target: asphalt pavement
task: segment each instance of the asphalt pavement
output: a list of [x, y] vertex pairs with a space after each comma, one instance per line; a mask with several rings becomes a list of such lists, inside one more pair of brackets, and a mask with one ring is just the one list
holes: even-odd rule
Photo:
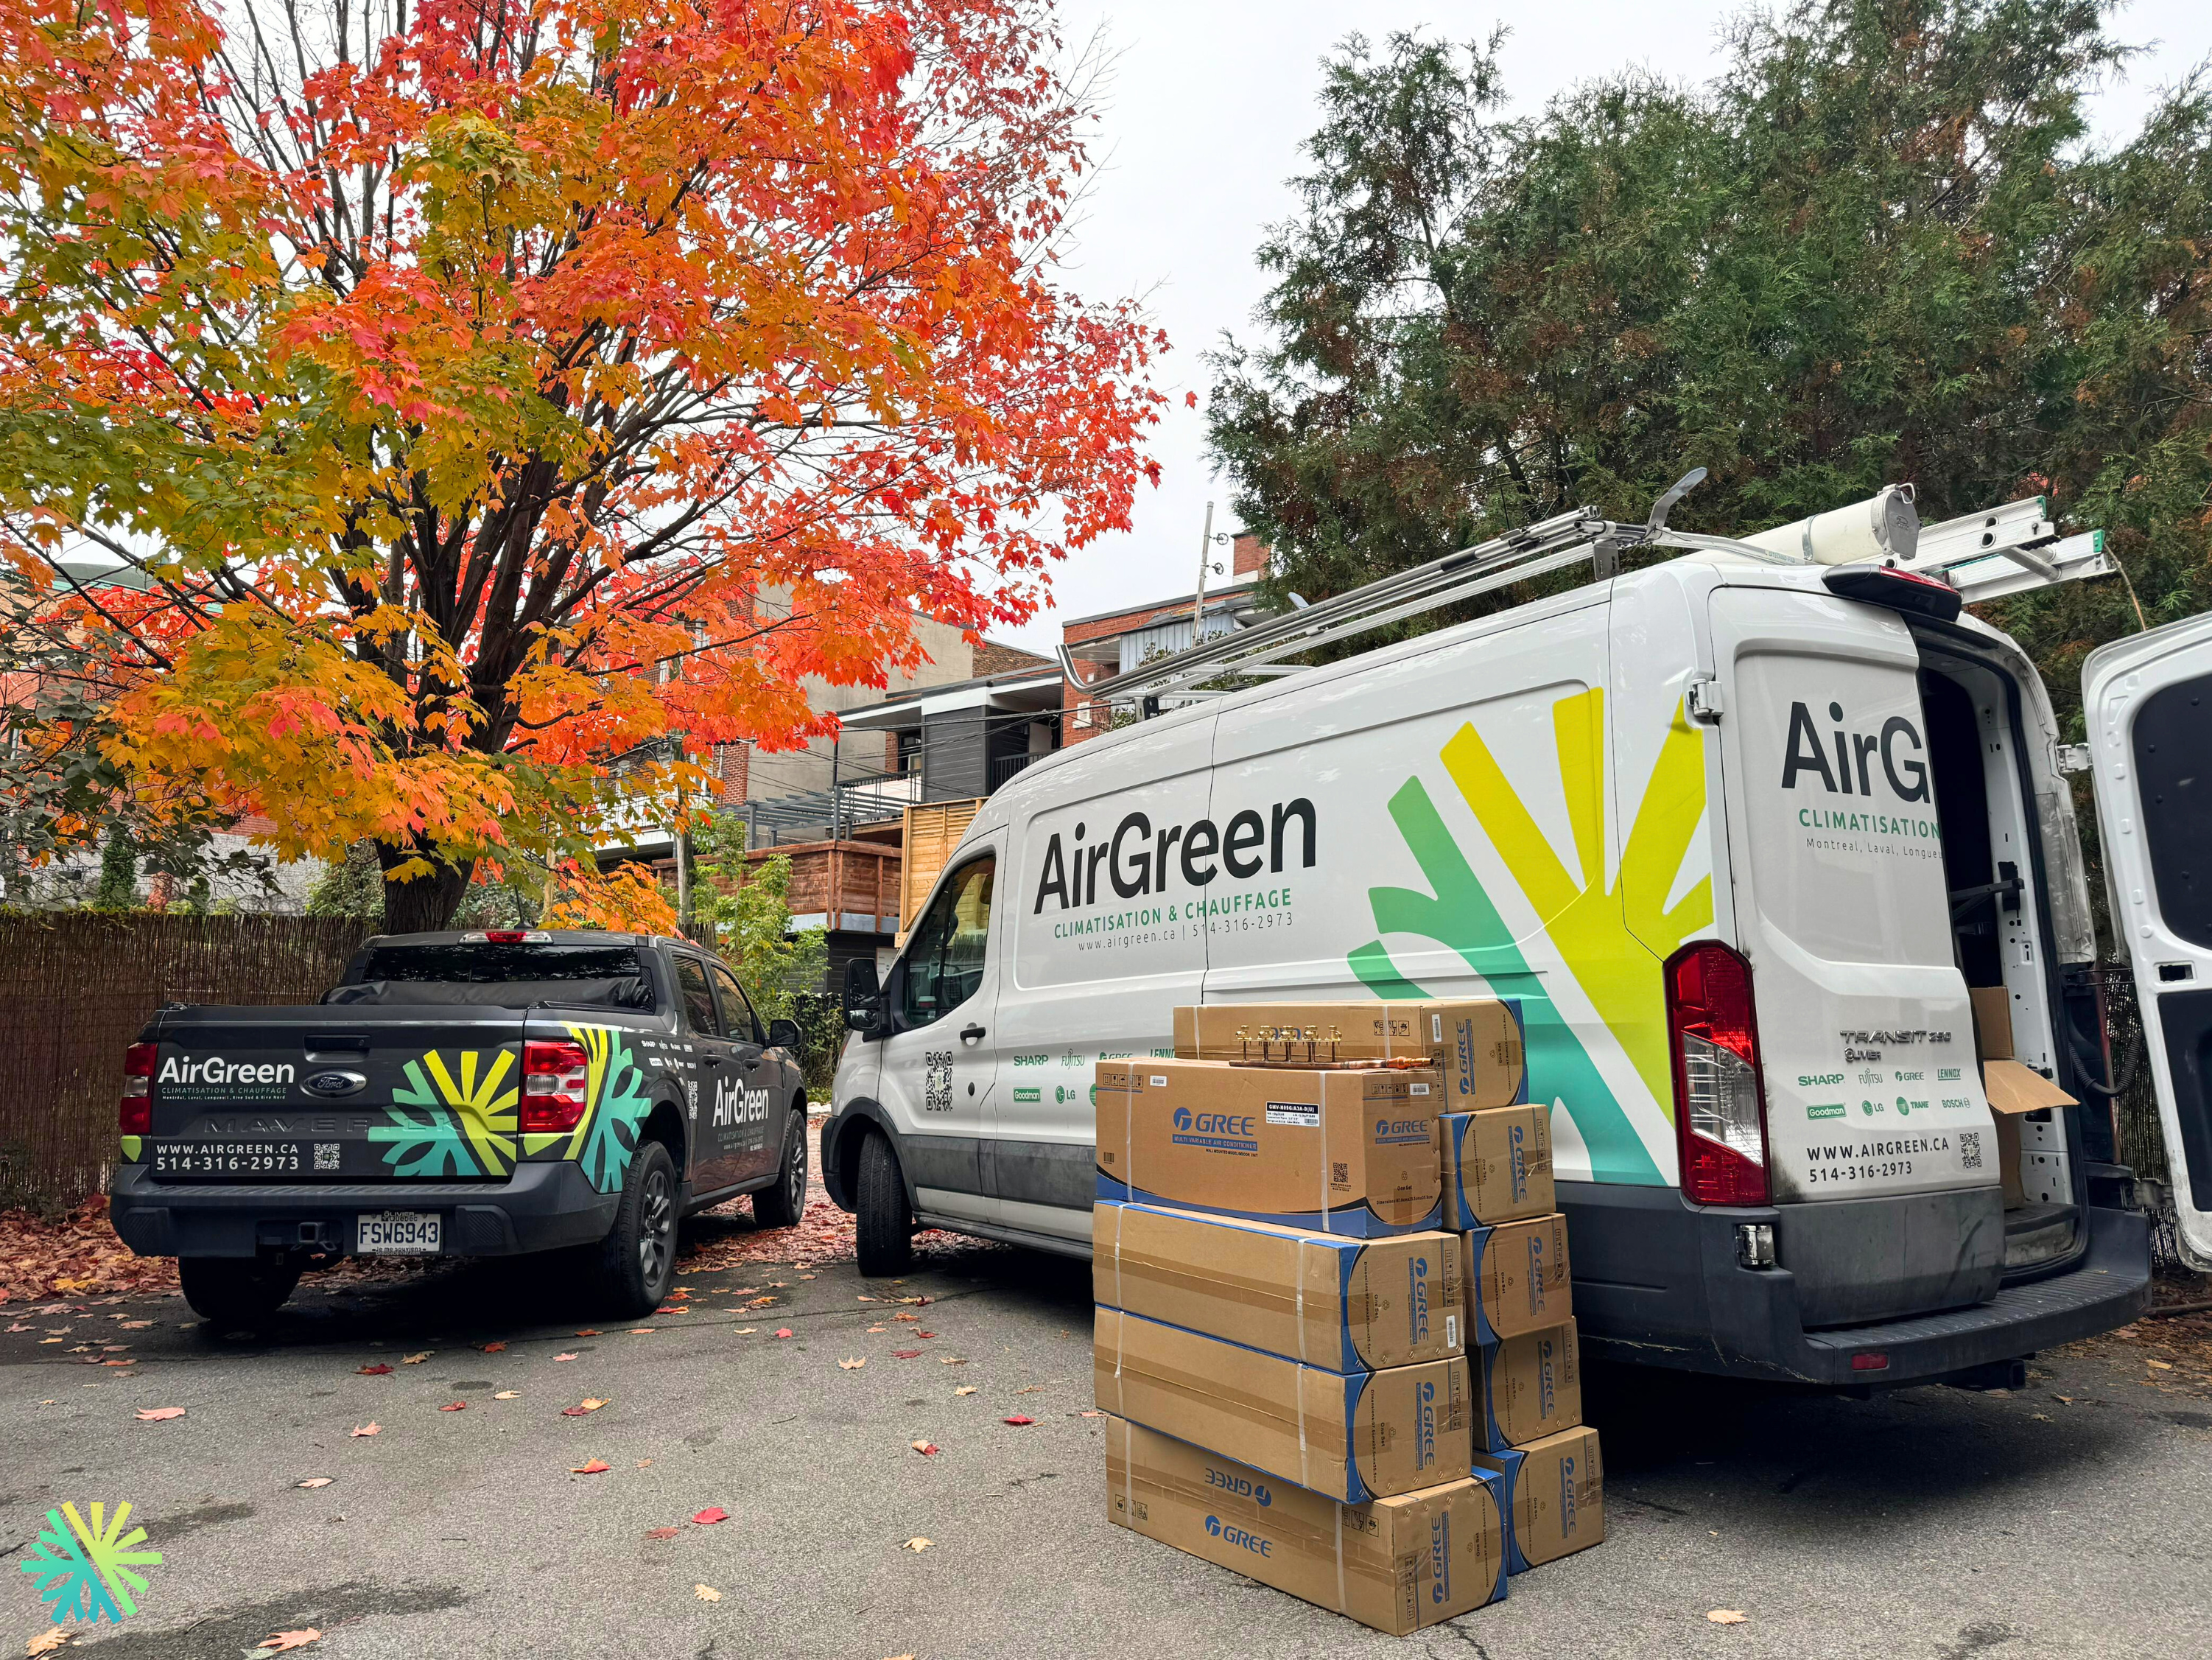
[[[0, 1310], [0, 1403], [14, 1450], [0, 1495], [0, 1552], [21, 1563], [52, 1505], [127, 1500], [162, 1557], [130, 1619], [79, 1632], [68, 1653], [236, 1660], [276, 1631], [319, 1630], [308, 1657], [672, 1656], [1035, 1660], [1037, 1656], [1750, 1656], [2012, 1657], [2205, 1654], [2212, 1593], [2212, 1392], [2119, 1345], [2043, 1357], [2027, 1390], [1996, 1395], [1916, 1388], [1863, 1402], [1621, 1371], [1595, 1377], [1589, 1416], [1605, 1433], [1608, 1539], [1597, 1548], [1514, 1579], [1509, 1601], [1409, 1639], [1388, 1638], [1109, 1524], [1090, 1380], [1088, 1268], [1005, 1248], [941, 1241], [902, 1283], [862, 1280], [850, 1262], [785, 1267], [758, 1260], [685, 1274], [674, 1308], [626, 1328], [578, 1316], [571, 1291], [529, 1262], [458, 1265], [391, 1280], [307, 1285], [275, 1326], [252, 1337], [209, 1329], [172, 1296]], [[46, 1629], [30, 1575], [7, 1573], [0, 1640], [21, 1645]], [[775, 1250], [743, 1219], [705, 1224], [710, 1247]]]

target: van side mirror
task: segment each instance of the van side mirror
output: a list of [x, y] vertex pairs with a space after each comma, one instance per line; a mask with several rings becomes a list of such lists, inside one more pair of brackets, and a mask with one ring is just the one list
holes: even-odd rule
[[867, 1037], [876, 1036], [884, 1022], [876, 963], [872, 958], [856, 958], [847, 964], [842, 1002], [848, 1027]]
[[775, 1018], [769, 1021], [766, 1047], [782, 1049], [796, 1052], [804, 1045], [801, 1030], [797, 1021], [788, 1018]]

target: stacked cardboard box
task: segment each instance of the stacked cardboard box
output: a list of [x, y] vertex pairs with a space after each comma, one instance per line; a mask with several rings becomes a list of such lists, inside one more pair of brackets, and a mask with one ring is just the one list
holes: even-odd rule
[[1268, 1038], [1209, 1038], [1200, 1030], [1214, 1010], [1177, 1011], [1178, 1056], [1099, 1064], [1097, 1077], [1098, 1201], [1095, 1211], [1096, 1395], [1107, 1419], [1111, 1520], [1381, 1629], [1403, 1634], [1472, 1610], [1504, 1593], [1506, 1554], [1504, 1475], [1473, 1466], [1478, 1401], [1466, 1353], [1469, 1331], [1463, 1241], [1437, 1228], [1443, 1214], [1442, 1110], [1455, 1077], [1399, 1031], [1352, 1041], [1283, 1034], [1287, 1011], [1271, 1010]]

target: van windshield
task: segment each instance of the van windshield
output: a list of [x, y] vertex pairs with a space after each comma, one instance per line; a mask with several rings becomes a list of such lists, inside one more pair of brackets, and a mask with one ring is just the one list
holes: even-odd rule
[[380, 946], [372, 949], [357, 980], [339, 987], [325, 997], [326, 1004], [459, 1004], [525, 1008], [539, 1003], [653, 1012], [656, 1005], [651, 978], [634, 946], [470, 941]]

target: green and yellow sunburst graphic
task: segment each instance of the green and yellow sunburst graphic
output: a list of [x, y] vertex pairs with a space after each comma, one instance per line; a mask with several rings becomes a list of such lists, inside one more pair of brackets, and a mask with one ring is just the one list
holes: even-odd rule
[[39, 1534], [20, 1570], [38, 1578], [40, 1598], [49, 1604], [53, 1621], [120, 1620], [137, 1612], [136, 1595], [145, 1591], [147, 1581], [136, 1569], [160, 1565], [164, 1559], [159, 1551], [135, 1549], [148, 1537], [143, 1527], [126, 1527], [131, 1507], [128, 1502], [118, 1503], [111, 1521], [102, 1502], [88, 1504], [88, 1523], [71, 1503], [45, 1512], [48, 1527]]
[[519, 1091], [508, 1079], [515, 1061], [510, 1050], [492, 1051], [488, 1067], [482, 1051], [461, 1051], [458, 1055], [458, 1079], [441, 1053], [431, 1051], [404, 1066], [406, 1085], [394, 1091], [392, 1106], [386, 1110], [390, 1123], [368, 1130], [370, 1141], [390, 1144], [385, 1158], [398, 1175], [413, 1177], [505, 1176], [516, 1155]]

